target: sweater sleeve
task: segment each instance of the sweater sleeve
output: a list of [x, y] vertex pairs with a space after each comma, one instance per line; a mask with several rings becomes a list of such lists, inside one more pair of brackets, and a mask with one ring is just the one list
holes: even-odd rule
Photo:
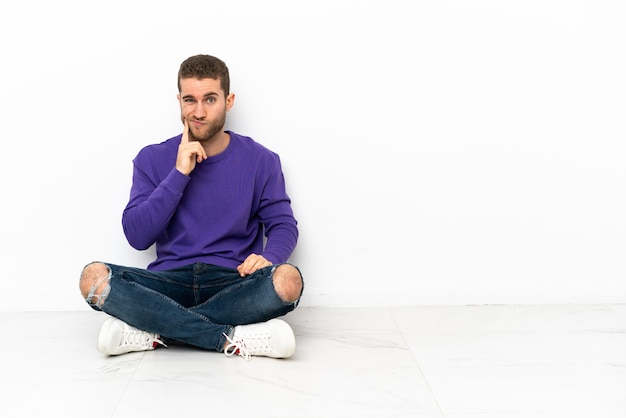
[[133, 177], [130, 198], [122, 216], [123, 230], [130, 245], [137, 250], [144, 250], [149, 248], [165, 231], [183, 195], [184, 190], [190, 179], [174, 168], [167, 175], [160, 183], [157, 178], [153, 178], [140, 168], [135, 161], [133, 172]]
[[272, 169], [264, 187], [259, 212], [260, 219], [264, 226], [267, 239], [263, 254], [266, 259], [274, 264], [286, 262], [290, 257], [296, 246], [299, 234], [297, 226], [297, 222], [294, 216], [290, 199], [286, 192], [285, 182], [279, 158], [276, 154]]

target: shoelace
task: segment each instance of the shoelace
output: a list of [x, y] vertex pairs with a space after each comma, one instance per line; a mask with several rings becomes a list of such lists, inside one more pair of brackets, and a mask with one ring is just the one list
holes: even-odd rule
[[161, 340], [160, 340], [156, 334], [151, 333], [134, 328], [126, 324], [124, 331], [124, 339], [122, 345], [126, 346], [129, 345], [135, 347], [139, 347], [143, 349], [151, 349], [155, 347], [155, 343], [157, 343], [167, 347], [165, 343]]
[[231, 356], [237, 354], [243, 357], [247, 361], [251, 361], [251, 355], [247, 347], [245, 342], [241, 339], [233, 339], [229, 338], [226, 334], [223, 334], [226, 338], [229, 344], [225, 348], [223, 353], [227, 356]]
[[248, 362], [251, 358], [253, 352], [268, 352], [270, 347], [269, 340], [269, 335], [247, 336], [245, 338], [229, 338], [225, 333], [224, 335], [229, 343], [224, 350], [224, 352], [227, 356], [231, 356], [237, 354], [243, 357]]

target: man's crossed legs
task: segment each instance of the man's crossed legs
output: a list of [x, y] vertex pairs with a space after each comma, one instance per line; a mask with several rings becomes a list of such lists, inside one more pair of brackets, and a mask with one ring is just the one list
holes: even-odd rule
[[98, 349], [109, 356], [135, 351], [150, 350], [170, 340], [177, 341], [209, 350], [241, 355], [248, 359], [253, 355], [283, 358], [291, 356], [295, 350], [295, 338], [289, 324], [277, 318], [293, 310], [298, 305], [303, 289], [303, 281], [299, 270], [294, 265], [282, 264], [266, 267], [242, 278], [236, 270], [200, 263], [165, 271], [153, 271], [98, 262], [85, 266], [80, 279], [81, 294], [93, 309], [105, 312], [112, 316], [103, 324], [98, 340]]

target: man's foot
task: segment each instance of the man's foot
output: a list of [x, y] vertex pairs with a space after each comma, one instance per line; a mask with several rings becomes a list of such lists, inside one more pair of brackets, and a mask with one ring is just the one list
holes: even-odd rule
[[266, 322], [247, 325], [235, 326], [232, 338], [226, 336], [228, 343], [224, 349], [224, 353], [228, 356], [239, 355], [250, 361], [251, 356], [265, 356], [275, 358], [286, 358], [291, 356], [295, 351], [296, 345], [294, 333], [291, 328], [285, 321], [278, 319], [272, 319]]
[[101, 328], [98, 339], [97, 348], [102, 354], [109, 355], [118, 355], [130, 352], [152, 350], [159, 344], [165, 345], [160, 339], [159, 335], [139, 330], [114, 317], [110, 317], [104, 322]]

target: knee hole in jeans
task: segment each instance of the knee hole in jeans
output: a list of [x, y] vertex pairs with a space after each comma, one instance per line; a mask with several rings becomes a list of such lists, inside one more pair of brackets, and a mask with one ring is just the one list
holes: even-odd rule
[[282, 264], [277, 266], [273, 272], [272, 277], [275, 291], [283, 302], [292, 303], [298, 301], [302, 293], [303, 285], [303, 279], [298, 269], [290, 264]]
[[80, 279], [80, 288], [82, 296], [89, 305], [101, 308], [110, 291], [111, 270], [109, 266], [99, 262], [94, 262], [87, 265], [82, 271]]

